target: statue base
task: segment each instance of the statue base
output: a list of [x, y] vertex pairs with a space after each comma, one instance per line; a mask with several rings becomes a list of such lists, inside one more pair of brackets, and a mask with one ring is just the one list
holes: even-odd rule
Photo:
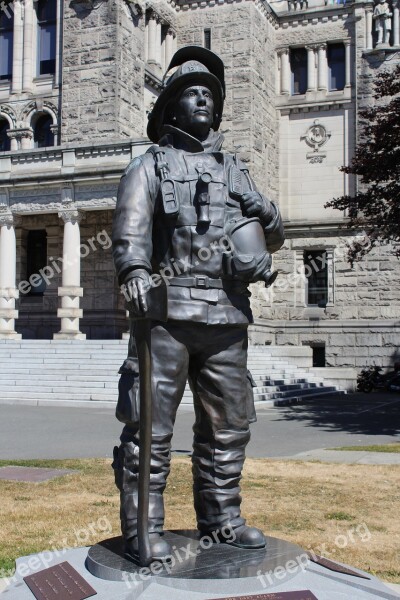
[[5, 600], [33, 600], [34, 596], [22, 578], [67, 561], [96, 592], [95, 600], [194, 600], [230, 599], [278, 600], [298, 600], [302, 599], [333, 600], [340, 598], [352, 600], [375, 600], [380, 598], [388, 600], [399, 600], [400, 596], [371, 575], [357, 569], [322, 559], [315, 563], [316, 557], [299, 547], [283, 540], [267, 537], [267, 547], [262, 550], [244, 550], [224, 544], [212, 544], [209, 538], [199, 538], [198, 531], [172, 531], [165, 534], [173, 547], [173, 559], [169, 564], [153, 563], [152, 570], [136, 565], [124, 557], [122, 537], [118, 537], [103, 541], [88, 549], [87, 547], [49, 551], [16, 559], [16, 570], [1, 598]]

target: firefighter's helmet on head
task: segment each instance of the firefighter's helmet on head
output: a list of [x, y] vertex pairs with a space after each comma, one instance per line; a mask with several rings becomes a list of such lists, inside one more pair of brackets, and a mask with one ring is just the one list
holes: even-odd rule
[[[212, 128], [217, 131], [221, 123], [225, 94], [224, 65], [221, 59], [214, 53], [200, 46], [187, 46], [178, 50], [174, 55], [164, 77], [162, 90], [149, 117], [147, 132], [148, 138], [156, 144], [160, 139], [162, 127], [165, 123], [165, 112], [169, 103], [176, 98], [178, 93], [191, 85], [204, 85], [209, 88], [213, 95], [214, 101], [214, 117]], [[171, 75], [171, 69], [175, 69]]]

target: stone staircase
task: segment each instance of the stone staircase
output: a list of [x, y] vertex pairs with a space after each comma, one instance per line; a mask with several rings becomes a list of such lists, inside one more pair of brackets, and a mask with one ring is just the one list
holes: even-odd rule
[[[119, 377], [118, 370], [126, 356], [127, 350], [127, 340], [119, 340], [55, 341], [51, 340], [0, 340], [0, 403], [5, 403], [37, 405], [92, 406], [95, 402], [98, 407], [111, 406], [116, 403]], [[278, 405], [296, 403], [307, 398], [331, 394], [340, 394], [345, 393], [311, 372], [308, 367], [303, 364], [308, 362], [302, 356], [285, 359], [285, 354], [293, 353], [293, 347], [251, 346], [249, 350], [249, 368], [258, 386], [254, 389], [255, 400], [272, 405]], [[192, 403], [192, 394], [187, 386], [182, 403], [188, 404]]]

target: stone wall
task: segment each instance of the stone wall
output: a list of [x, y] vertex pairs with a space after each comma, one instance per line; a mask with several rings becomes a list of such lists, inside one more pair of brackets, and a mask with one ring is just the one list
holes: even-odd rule
[[[346, 258], [346, 248], [350, 240], [349, 236], [326, 232], [323, 236], [316, 234], [312, 237], [289, 237], [284, 246], [274, 257], [274, 268], [281, 272], [274, 287], [267, 291], [261, 284], [253, 286], [253, 309], [258, 331], [257, 342], [284, 345], [326, 345], [326, 366], [359, 368], [368, 364], [377, 364], [389, 368], [400, 355], [400, 275], [399, 260], [393, 256], [394, 248], [389, 245], [376, 248], [362, 261], [351, 268]], [[331, 248], [333, 257], [330, 296], [332, 300], [325, 309], [313, 306], [307, 306], [305, 280], [299, 269], [301, 256], [305, 249]]]
[[63, 25], [63, 79], [62, 102], [62, 124], [61, 139], [63, 143], [78, 142], [100, 139], [114, 140], [126, 137], [143, 137], [143, 100], [144, 70], [143, 46], [144, 40], [144, 18], [135, 18], [123, 0], [109, 0], [90, 11], [84, 8], [82, 4], [65, 2], [65, 11]]
[[226, 136], [225, 149], [229, 151], [238, 151], [242, 159], [249, 163], [251, 172], [261, 189], [276, 200], [277, 194], [277, 167], [278, 163], [277, 142], [277, 123], [274, 106], [275, 86], [273, 63], [273, 50], [275, 42], [275, 29], [266, 16], [257, 9], [252, 2], [235, 5], [224, 5], [204, 8], [200, 11], [195, 10], [178, 13], [178, 46], [193, 44], [203, 45], [204, 28], [211, 28], [212, 49], [224, 60], [227, 94], [221, 131]]

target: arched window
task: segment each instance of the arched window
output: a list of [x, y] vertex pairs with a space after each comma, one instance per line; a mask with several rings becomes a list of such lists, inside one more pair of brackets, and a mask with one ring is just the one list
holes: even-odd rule
[[6, 4], [5, 6], [1, 5], [0, 18], [0, 80], [11, 80], [12, 76], [13, 46], [13, 36], [14, 14], [10, 4]]
[[10, 149], [10, 139], [7, 134], [7, 130], [10, 129], [10, 125], [6, 119], [0, 117], [0, 151], [9, 151]]
[[47, 114], [44, 114], [38, 118], [34, 127], [34, 146], [37, 148], [45, 147], [54, 146], [54, 134], [51, 130], [51, 126], [53, 123], [51, 116]]
[[40, 75], [47, 74], [54, 74], [56, 66], [56, 27], [57, 5], [57, 0], [39, 0], [37, 9], [38, 25], [38, 71]]

